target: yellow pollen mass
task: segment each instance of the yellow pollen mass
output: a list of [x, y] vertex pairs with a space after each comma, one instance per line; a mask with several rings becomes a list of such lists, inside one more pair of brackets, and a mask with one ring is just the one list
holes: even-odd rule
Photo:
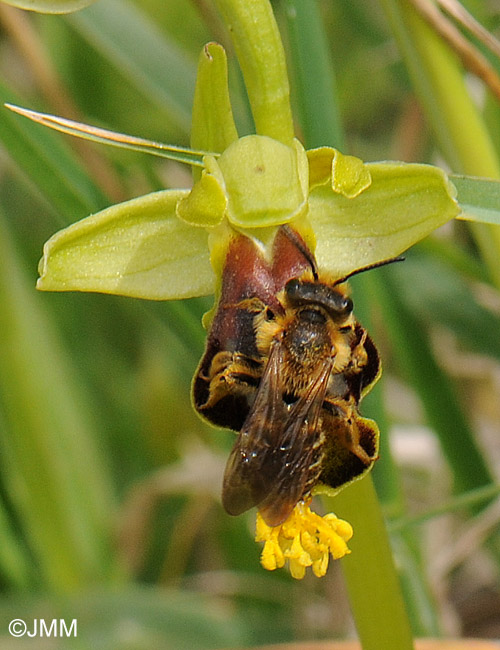
[[352, 537], [353, 531], [351, 526], [348, 522], [338, 519], [332, 512], [322, 517], [310, 510], [309, 504], [301, 501], [296, 506], [286, 521], [279, 526], [271, 527], [266, 524], [259, 512], [257, 513], [256, 530], [255, 538], [257, 542], [264, 542], [264, 546], [261, 556], [261, 565], [268, 570], [273, 570], [283, 567], [288, 559], [291, 575], [297, 579], [303, 579], [307, 567], [311, 567], [317, 578], [326, 575], [330, 554], [333, 559], [338, 559], [351, 552], [347, 546], [348, 540]]

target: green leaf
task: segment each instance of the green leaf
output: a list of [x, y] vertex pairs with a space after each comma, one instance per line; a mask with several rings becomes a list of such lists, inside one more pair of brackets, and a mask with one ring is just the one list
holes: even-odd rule
[[500, 360], [500, 317], [492, 310], [487, 309], [478, 298], [477, 284], [468, 282], [452, 268], [432, 256], [412, 254], [405, 262], [393, 271], [407, 303], [414, 313], [427, 325], [438, 323], [454, 334], [460, 346], [464, 349]]
[[457, 216], [459, 208], [454, 198], [455, 190], [444, 172], [435, 166], [384, 162], [366, 164], [372, 176], [372, 184], [355, 198], [350, 199], [335, 193], [326, 185], [316, 187], [311, 192], [309, 200], [309, 218], [317, 239], [316, 256], [321, 267], [340, 276], [359, 268], [398, 255], [447, 221]]
[[1, 0], [6, 4], [23, 9], [35, 11], [41, 13], [60, 14], [73, 12], [88, 6], [97, 0]]
[[182, 190], [165, 190], [115, 205], [84, 219], [57, 233], [46, 243], [40, 269], [39, 289], [51, 291], [94, 291], [157, 300], [184, 298], [211, 294], [214, 287], [214, 276], [210, 265], [206, 230], [192, 227], [175, 217], [175, 204], [189, 192]]
[[391, 533], [400, 531], [408, 527], [416, 526], [443, 515], [448, 515], [453, 512], [463, 510], [477, 510], [479, 505], [485, 502], [489, 502], [500, 494], [500, 486], [497, 482], [488, 485], [470, 490], [454, 497], [448, 498], [445, 502], [416, 515], [409, 515], [402, 517], [396, 518], [388, 522], [388, 527]]
[[[417, 95], [448, 164], [454, 171], [473, 175], [496, 178], [500, 177], [500, 163], [492, 139], [478, 105], [465, 81], [463, 69], [458, 58], [441, 36], [426, 23], [411, 3], [394, 0], [381, 0], [398, 41]], [[483, 259], [487, 265], [491, 280], [500, 288], [500, 268], [498, 261], [500, 254], [500, 231], [488, 225], [471, 224], [471, 229]]]
[[457, 199], [463, 212], [459, 216], [463, 219], [480, 222], [500, 225], [500, 181], [490, 179], [459, 175], [451, 175], [450, 178], [457, 189], [458, 194]]
[[[11, 521], [11, 515], [8, 511], [3, 500], [0, 504], [0, 573], [10, 586], [20, 589], [25, 589], [29, 588], [31, 579], [31, 560], [24, 545], [20, 543], [17, 531]], [[2, 418], [1, 425], [6, 432], [7, 424]]]
[[335, 80], [335, 75], [331, 58], [331, 46], [326, 30], [326, 22], [316, 0], [286, 0], [285, 7], [291, 53], [293, 64], [291, 73], [295, 75], [297, 99], [304, 141], [307, 149], [324, 145], [328, 145], [342, 148], [344, 144]]
[[417, 311], [413, 310], [407, 287], [395, 280], [396, 276], [405, 274], [404, 263], [393, 269], [383, 268], [374, 274], [379, 285], [378, 297], [383, 311], [387, 330], [391, 336], [393, 348], [400, 369], [410, 383], [418, 393], [424, 407], [428, 423], [437, 433], [444, 453], [452, 469], [455, 488], [459, 491], [465, 491], [493, 483], [491, 473], [481, 452], [463, 406], [448, 375], [442, 370], [429, 343], [429, 336], [425, 322]]
[[454, 171], [487, 176], [497, 176], [499, 172], [499, 163], [480, 110], [465, 82], [463, 69], [458, 58], [441, 36], [434, 31], [424, 20], [412, 4], [398, 0], [381, 0], [381, 4], [385, 11], [389, 25], [393, 32], [402, 55], [415, 92], [424, 110], [427, 119], [434, 132], [437, 143], [448, 164]]

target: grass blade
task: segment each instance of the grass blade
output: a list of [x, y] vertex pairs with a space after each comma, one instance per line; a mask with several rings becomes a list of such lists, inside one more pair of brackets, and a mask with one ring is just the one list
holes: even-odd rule
[[158, 156], [188, 164], [203, 167], [202, 159], [208, 152], [198, 151], [182, 147], [160, 143], [134, 136], [119, 133], [105, 129], [84, 124], [68, 119], [23, 108], [6, 102], [5, 107], [16, 113], [28, 118], [33, 121], [60, 132], [91, 141]]
[[457, 199], [463, 211], [459, 218], [474, 221], [493, 224], [500, 225], [500, 182], [495, 180], [461, 175], [451, 175], [450, 178], [458, 191]]
[[97, 434], [88, 417], [79, 385], [68, 366], [64, 351], [60, 347], [41, 303], [41, 299], [28, 284], [5, 226], [0, 222], [0, 296], [2, 304], [0, 315], [0, 402], [3, 408], [6, 426], [0, 438], [2, 470], [6, 489], [30, 548], [36, 558], [41, 576], [47, 586], [60, 591], [109, 578], [112, 572], [111, 549], [111, 530], [114, 507], [114, 497], [102, 456], [96, 445]]
[[67, 16], [66, 20], [89, 42], [98, 50], [145, 95], [151, 99], [156, 105], [167, 111], [169, 118], [178, 129], [187, 132], [190, 126], [192, 97], [195, 80], [196, 63], [174, 43], [167, 40], [146, 14], [127, 0], [108, 0], [104, 2], [99, 2], [83, 11]]
[[[36, 125], [21, 119], [3, 107], [0, 122], [0, 139], [8, 153], [40, 193], [53, 208], [55, 212], [60, 213], [59, 223], [63, 224], [95, 211], [106, 204], [107, 200], [101, 192], [97, 189], [60, 136], [40, 128]], [[16, 101], [11, 92], [0, 84], [0, 103]]]
[[330, 145], [341, 149], [343, 145], [343, 133], [337, 101], [334, 70], [331, 62], [328, 44], [323, 22], [319, 12], [319, 6], [316, 0], [286, 0], [286, 14], [292, 55], [294, 64], [293, 71], [295, 75], [296, 91], [304, 136], [304, 140], [308, 148]]

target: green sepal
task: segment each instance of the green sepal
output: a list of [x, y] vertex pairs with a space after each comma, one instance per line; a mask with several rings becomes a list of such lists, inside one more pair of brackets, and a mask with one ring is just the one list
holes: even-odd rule
[[459, 214], [460, 210], [455, 198], [456, 190], [444, 172], [439, 168], [428, 165], [382, 162], [367, 164], [372, 180], [372, 184], [355, 198], [347, 198], [333, 191], [329, 184], [318, 185], [311, 190], [309, 197], [309, 219], [317, 239], [316, 257], [320, 267], [340, 277], [354, 270], [398, 255], [442, 225]]
[[187, 194], [187, 190], [165, 190], [115, 205], [86, 218], [55, 234], [45, 245], [37, 288], [48, 291], [91, 291], [157, 300], [177, 299], [211, 294], [214, 290], [215, 279], [210, 263], [206, 230], [199, 228], [193, 228], [175, 216], [176, 203]]
[[257, 134], [268, 136], [288, 145], [292, 143], [294, 135], [294, 129], [290, 101], [290, 93], [285, 54], [280, 34], [271, 3], [266, 0], [215, 0], [216, 5], [221, 13], [230, 33], [244, 79], [247, 93], [253, 116]]

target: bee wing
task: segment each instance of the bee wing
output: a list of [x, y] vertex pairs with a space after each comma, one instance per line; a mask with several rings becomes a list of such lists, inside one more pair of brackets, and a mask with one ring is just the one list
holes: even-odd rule
[[225, 508], [229, 514], [237, 515], [254, 506], [258, 507], [266, 523], [275, 527], [286, 519], [311, 483], [320, 473], [319, 463], [315, 457], [319, 457], [322, 435], [318, 422], [331, 370], [330, 360], [321, 365], [307, 390], [290, 406], [283, 398], [283, 389], [280, 376], [283, 366], [283, 351], [279, 341], [275, 341], [272, 346], [267, 364], [253, 404], [229, 457], [224, 477], [222, 501]]

